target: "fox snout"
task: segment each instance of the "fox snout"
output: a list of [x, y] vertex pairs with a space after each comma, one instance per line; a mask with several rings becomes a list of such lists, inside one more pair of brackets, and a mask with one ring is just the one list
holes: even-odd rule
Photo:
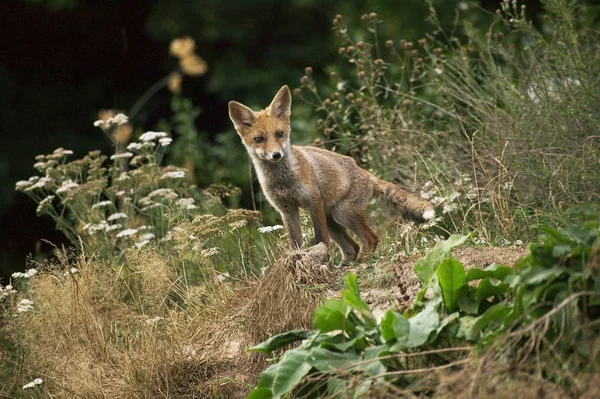
[[255, 149], [256, 154], [261, 158], [268, 161], [273, 162], [278, 162], [284, 157], [284, 153], [283, 149], [272, 151], [260, 149]]

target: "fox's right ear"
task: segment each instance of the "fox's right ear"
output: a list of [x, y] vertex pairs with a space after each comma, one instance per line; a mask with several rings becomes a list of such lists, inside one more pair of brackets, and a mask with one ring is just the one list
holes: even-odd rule
[[228, 105], [229, 111], [229, 115], [235, 127], [239, 131], [244, 128], [251, 127], [254, 123], [257, 117], [255, 113], [251, 109], [247, 107], [242, 104], [235, 101], [230, 101]]

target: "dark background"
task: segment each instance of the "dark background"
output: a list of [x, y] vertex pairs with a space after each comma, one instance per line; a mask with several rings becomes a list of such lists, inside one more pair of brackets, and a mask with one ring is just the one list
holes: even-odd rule
[[[320, 1], [316, 0], [166, 1], [3, 0], [0, 5], [0, 130], [2, 141], [0, 148], [0, 278], [25, 267], [27, 255], [41, 256], [51, 248], [42, 238], [58, 245], [67, 244], [48, 217], [36, 217], [36, 204], [25, 195], [14, 191], [15, 182], [37, 173], [32, 167], [35, 155], [48, 153], [58, 147], [70, 148], [78, 158], [94, 148], [111, 153], [111, 142], [93, 124], [99, 109], [112, 108], [127, 111], [145, 90], [172, 70], [176, 61], [167, 54], [171, 39], [187, 34], [196, 40], [198, 53], [209, 65], [209, 72], [201, 77], [184, 79], [182, 95], [191, 99], [202, 111], [194, 123], [201, 134], [198, 145], [219, 147], [214, 138], [223, 133], [234, 135], [227, 113], [227, 101], [234, 99], [256, 108], [266, 106], [278, 88], [285, 83], [296, 88], [305, 66], [313, 66], [316, 79], [326, 79], [328, 68], [337, 58], [338, 45], [330, 27], [332, 18], [339, 12], [349, 24], [360, 26], [360, 16], [366, 12], [376, 12], [385, 23], [382, 27], [385, 38], [416, 40], [433, 28], [426, 22], [427, 6], [422, 0]], [[499, 6], [495, 1], [473, 2], [451, 0], [434, 2], [443, 21], [450, 24], [459, 8], [461, 17], [483, 26], [490, 19], [479, 7], [492, 12]], [[169, 91], [162, 90], [149, 101], [133, 121], [135, 125], [151, 131], [160, 120], [171, 115]], [[539, 1], [527, 1], [528, 12], [536, 24], [541, 10]], [[200, 184], [219, 179], [219, 173], [201, 178]], [[313, 120], [304, 127], [309, 131], [314, 125]]]

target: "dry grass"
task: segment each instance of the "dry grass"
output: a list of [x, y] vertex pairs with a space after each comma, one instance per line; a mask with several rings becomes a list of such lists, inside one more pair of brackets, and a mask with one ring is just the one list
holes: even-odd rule
[[[1, 327], [7, 339], [17, 345], [21, 359], [21, 365], [14, 365], [10, 380], [0, 384], [0, 392], [7, 392], [35, 378], [44, 378], [44, 384], [37, 389], [57, 397], [112, 398], [134, 397], [219, 398], [244, 397], [266, 366], [263, 356], [245, 350], [270, 334], [296, 328], [311, 327], [312, 312], [320, 300], [319, 286], [333, 283], [333, 276], [327, 267], [328, 254], [323, 244], [304, 251], [296, 251], [284, 257], [270, 268], [262, 280], [250, 282], [224, 281], [208, 276], [201, 285], [190, 286], [177, 274], [175, 261], [154, 250], [128, 250], [122, 264], [115, 264], [109, 268], [92, 258], [60, 251], [55, 262], [38, 268], [42, 271], [27, 282], [27, 297], [35, 302], [34, 311], [19, 314]], [[67, 273], [73, 267], [77, 268], [76, 273]]]
[[271, 266], [263, 278], [252, 285], [243, 317], [250, 328], [250, 332], [256, 344], [271, 335], [284, 332], [291, 329], [312, 328], [312, 318], [315, 308], [320, 304], [324, 290], [335, 281], [335, 277], [327, 266], [330, 257], [323, 243], [305, 250], [300, 250], [292, 252]]

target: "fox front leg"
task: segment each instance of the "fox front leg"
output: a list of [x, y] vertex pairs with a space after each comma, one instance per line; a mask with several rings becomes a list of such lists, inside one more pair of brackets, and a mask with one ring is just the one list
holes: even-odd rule
[[310, 208], [310, 213], [314, 229], [315, 245], [323, 242], [328, 248], [330, 244], [330, 239], [327, 222], [327, 218], [325, 210], [325, 205], [323, 199], [315, 199]]
[[299, 207], [289, 206], [279, 207], [279, 210], [288, 233], [289, 238], [291, 242], [293, 249], [297, 249], [302, 247], [303, 243], [303, 238], [300, 219], [299, 211]]

